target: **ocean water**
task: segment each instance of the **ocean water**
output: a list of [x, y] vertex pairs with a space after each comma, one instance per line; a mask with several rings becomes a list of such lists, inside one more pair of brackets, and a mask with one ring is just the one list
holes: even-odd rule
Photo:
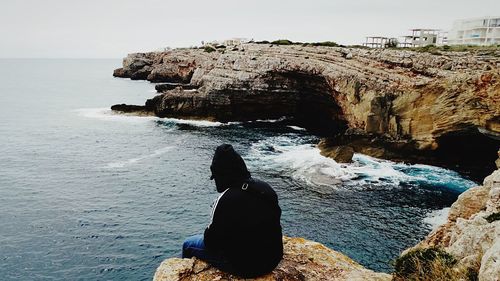
[[162, 259], [179, 255], [182, 242], [186, 236], [201, 233], [208, 223], [211, 202], [217, 196], [213, 182], [209, 180], [209, 167], [214, 148], [221, 143], [231, 143], [242, 154], [254, 177], [268, 181], [277, 191], [283, 212], [282, 223], [285, 234], [315, 240], [343, 253], [371, 269], [390, 272], [390, 262], [404, 249], [416, 243], [443, 220], [449, 207], [459, 194], [475, 184], [452, 171], [427, 165], [407, 165], [356, 154], [352, 164], [340, 164], [321, 156], [315, 145], [317, 137], [282, 120], [262, 120], [254, 122], [224, 124], [212, 122], [115, 115], [108, 109], [110, 105], [118, 103], [142, 104], [147, 98], [154, 96], [154, 85], [147, 82], [113, 78], [112, 70], [120, 66], [120, 60], [0, 60], [0, 275], [2, 280], [150, 280]]

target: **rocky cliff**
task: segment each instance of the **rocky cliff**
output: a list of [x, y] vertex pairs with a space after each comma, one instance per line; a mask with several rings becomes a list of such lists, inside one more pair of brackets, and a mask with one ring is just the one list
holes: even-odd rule
[[500, 150], [498, 153], [497, 170], [489, 176], [485, 178], [482, 186], [472, 188], [461, 194], [457, 200], [451, 207], [446, 223], [428, 235], [426, 239], [417, 245], [416, 248], [422, 248], [437, 247], [443, 249], [458, 260], [457, 268], [468, 268], [477, 275], [477, 280], [484, 281], [496, 281], [500, 280]]
[[[402, 277], [395, 273], [396, 280], [465, 280], [496, 281], [500, 280], [500, 150], [499, 153], [498, 169], [485, 179], [482, 186], [472, 188], [460, 195], [458, 199], [451, 207], [446, 223], [428, 235], [425, 240], [421, 242], [413, 248], [406, 251], [403, 256], [413, 250], [434, 249], [441, 249], [448, 253], [452, 259], [457, 260], [447, 271], [440, 267], [431, 267], [411, 277]], [[363, 267], [346, 256], [330, 249], [318, 243], [299, 238], [292, 238], [284, 237], [284, 259], [273, 272], [255, 280], [378, 280], [392, 280], [391, 275], [374, 272]], [[226, 280], [244, 280], [220, 271], [197, 259], [186, 259], [172, 258], [164, 261], [157, 269], [153, 281]], [[418, 267], [419, 261], [411, 261], [412, 267]]]
[[[115, 70], [114, 76], [135, 79], [146, 79], [152, 82], [166, 82], [156, 86], [160, 94], [146, 101], [140, 111], [153, 112], [156, 116], [225, 121], [267, 119], [288, 116], [293, 123], [326, 137], [327, 147], [347, 145], [356, 151], [380, 157], [406, 160], [424, 162], [429, 159], [459, 168], [468, 163], [470, 168], [488, 165], [476, 177], [481, 179], [495, 169], [491, 157], [498, 148], [498, 141], [486, 136], [500, 138], [500, 50], [485, 52], [442, 52], [433, 54], [413, 51], [303, 46], [299, 45], [283, 46], [267, 44], [244, 44], [236, 46], [226, 46], [215, 49], [177, 49], [161, 52], [131, 54], [124, 59], [122, 68]], [[117, 105], [112, 109], [130, 111], [128, 105]]]
[[[387, 274], [374, 272], [363, 267], [349, 258], [318, 243], [299, 238], [290, 238], [284, 237], [284, 258], [275, 270], [271, 273], [252, 280], [261, 281], [278, 281], [329, 280], [381, 280], [391, 280], [391, 276]], [[220, 271], [197, 259], [186, 259], [173, 258], [163, 261], [157, 270], [154, 277], [154, 281], [184, 281], [195, 280], [200, 281], [223, 280], [245, 280]]]
[[[436, 52], [432, 54], [412, 51], [303, 46], [299, 45], [281, 46], [266, 44], [244, 44], [213, 49], [177, 49], [165, 52], [131, 54], [124, 59], [122, 68], [115, 70], [114, 76], [148, 80], [157, 84], [158, 95], [146, 101], [144, 106], [114, 105], [113, 110], [169, 117], [225, 121], [279, 118], [286, 115], [293, 123], [325, 137], [319, 145], [324, 155], [348, 162], [354, 151], [389, 159], [437, 163], [464, 171], [478, 170], [474, 178], [483, 178], [496, 169], [494, 165], [500, 137], [500, 53], [499, 49], [486, 52]], [[499, 280], [500, 226], [500, 169], [484, 180], [483, 186], [473, 188], [461, 195], [451, 208], [447, 223], [429, 235], [417, 248], [439, 247], [454, 256], [461, 266], [473, 269], [481, 280]], [[296, 238], [285, 238], [285, 258], [275, 271], [259, 280], [389, 280], [390, 276], [365, 269], [345, 256], [314, 242]], [[239, 280], [235, 277], [225, 274], [196, 259], [168, 259], [161, 264], [155, 275], [155, 280]]]

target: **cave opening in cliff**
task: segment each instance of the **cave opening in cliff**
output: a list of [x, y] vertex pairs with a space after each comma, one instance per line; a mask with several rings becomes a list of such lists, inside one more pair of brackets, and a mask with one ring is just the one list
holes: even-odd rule
[[487, 136], [481, 133], [475, 128], [471, 128], [467, 130], [457, 133], [450, 133], [437, 138], [438, 147], [435, 152], [435, 156], [447, 166], [463, 174], [476, 181], [481, 181], [496, 169], [495, 161], [498, 157], [497, 153], [500, 147], [500, 140]]
[[312, 133], [322, 136], [331, 136], [335, 134], [342, 133], [347, 129], [347, 124], [344, 118], [342, 110], [332, 95], [332, 90], [323, 76], [308, 73], [298, 72], [287, 72], [285, 73], [275, 74], [273, 78], [275, 82], [281, 80], [281, 83], [295, 95], [295, 103], [291, 113], [294, 124], [307, 129]]

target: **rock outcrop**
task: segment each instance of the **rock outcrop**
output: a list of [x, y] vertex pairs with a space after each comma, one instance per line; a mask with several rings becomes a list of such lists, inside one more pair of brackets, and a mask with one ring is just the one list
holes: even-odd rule
[[[264, 44], [243, 44], [238, 46], [222, 48], [208, 53], [203, 49], [176, 49], [164, 52], [130, 54], [123, 60], [123, 68], [115, 70], [114, 76], [168, 83], [158, 87], [160, 94], [146, 102], [145, 108], [160, 117], [233, 121], [277, 118], [288, 115], [296, 124], [328, 137], [345, 134], [346, 129], [363, 133], [369, 144], [374, 137], [389, 145], [389, 151], [384, 147], [374, 152], [382, 155], [393, 155], [404, 144], [404, 150], [413, 154], [417, 151], [431, 151], [436, 159], [446, 158], [454, 166], [472, 162], [471, 167], [492, 163], [490, 156], [498, 149], [498, 141], [484, 135], [493, 136], [500, 134], [500, 49], [489, 52], [443, 52], [436, 54], [413, 51], [304, 46], [299, 45], [283, 46]], [[482, 178], [495, 169], [490, 164], [477, 178]], [[348, 145], [337, 138], [333, 138], [333, 146]], [[363, 146], [351, 146], [357, 153]]]
[[480, 281], [496, 281], [500, 280], [500, 166], [499, 169], [494, 172], [489, 176], [485, 178], [482, 186], [472, 188], [461, 194], [458, 199], [451, 207], [446, 223], [434, 231], [416, 247], [438, 247], [443, 248], [449, 253], [459, 260], [459, 266], [463, 266], [469, 268], [478, 273], [478, 277]]
[[[284, 237], [284, 258], [275, 270], [271, 273], [252, 280], [267, 281], [278, 281], [331, 280], [391, 280], [391, 276], [387, 274], [374, 272], [363, 267], [346, 256], [330, 249], [318, 243], [299, 238], [292, 238]], [[204, 262], [195, 258], [189, 259], [172, 258], [163, 261], [156, 271], [153, 281], [186, 281], [193, 280], [200, 281], [223, 280], [246, 280], [220, 271]]]
[[[500, 281], [500, 164], [498, 169], [485, 179], [482, 186], [472, 188], [460, 195], [458, 199], [451, 207], [446, 223], [427, 236], [425, 240], [414, 247], [405, 251], [406, 253], [415, 248], [442, 248], [459, 261], [455, 266], [457, 272], [466, 269], [469, 280], [490, 281]], [[299, 238], [292, 238], [284, 237], [284, 258], [273, 272], [254, 280], [268, 281], [275, 280], [303, 281], [312, 280], [391, 280], [393, 276], [383, 273], [374, 272], [365, 268], [344, 255], [328, 248], [318, 243]], [[162, 262], [155, 272], [154, 281], [185, 281], [194, 280], [198, 281], [219, 280], [245, 280], [223, 272], [198, 259], [187, 259], [171, 258]], [[438, 271], [432, 276], [440, 276]], [[500, 151], [497, 152], [500, 160]]]

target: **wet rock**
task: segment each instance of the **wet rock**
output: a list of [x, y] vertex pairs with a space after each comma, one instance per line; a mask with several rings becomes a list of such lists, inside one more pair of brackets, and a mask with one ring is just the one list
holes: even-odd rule
[[321, 152], [321, 155], [334, 159], [337, 163], [348, 163], [352, 162], [352, 158], [354, 154], [354, 149], [352, 148], [354, 147], [341, 145], [342, 146], [332, 146], [328, 144], [329, 143], [324, 140], [323, 140], [317, 145]]
[[[284, 237], [284, 258], [273, 272], [264, 276], [257, 278], [250, 280], [266, 281], [276, 281], [333, 280], [381, 280], [391, 280], [391, 276], [387, 274], [374, 272], [365, 268], [341, 253], [332, 250], [318, 243], [299, 238], [292, 238]], [[197, 259], [185, 259], [173, 258], [163, 261], [157, 269], [154, 277], [154, 281], [176, 281], [180, 280], [187, 281], [192, 280], [200, 281], [223, 280], [249, 280], [251, 279], [244, 279], [222, 272], [202, 261]]]
[[145, 106], [136, 105], [118, 104], [111, 106], [111, 110], [122, 113], [131, 113], [135, 115], [143, 115], [147, 116], [149, 115], [153, 115], [153, 113], [150, 109]]
[[113, 76], [118, 77], [124, 78], [128, 78], [129, 76], [125, 69], [123, 68], [117, 68], [119, 69], [115, 69], [113, 73]]
[[130, 75], [131, 80], [145, 80], [150, 74], [152, 70], [152, 67], [148, 66], [146, 66], [134, 72]]

